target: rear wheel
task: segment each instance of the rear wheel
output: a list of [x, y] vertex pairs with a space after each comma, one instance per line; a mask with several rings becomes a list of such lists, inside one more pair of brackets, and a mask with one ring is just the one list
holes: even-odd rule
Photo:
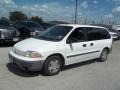
[[62, 62], [60, 57], [58, 56], [52, 56], [48, 58], [45, 63], [43, 69], [44, 74], [47, 75], [51, 76], [54, 75], [58, 74], [60, 71], [62, 66]]
[[107, 60], [108, 54], [108, 50], [107, 49], [103, 49], [103, 50], [100, 56], [99, 61], [103, 62]]

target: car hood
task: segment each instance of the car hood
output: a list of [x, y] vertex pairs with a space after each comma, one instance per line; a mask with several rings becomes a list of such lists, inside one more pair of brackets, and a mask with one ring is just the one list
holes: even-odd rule
[[54, 45], [56, 44], [56, 42], [48, 41], [38, 39], [32, 38], [31, 38], [21, 41], [14, 45], [14, 48], [16, 48], [23, 51], [30, 51], [28, 50], [35, 51], [39, 51], [40, 48], [40, 50], [44, 49], [49, 48]]

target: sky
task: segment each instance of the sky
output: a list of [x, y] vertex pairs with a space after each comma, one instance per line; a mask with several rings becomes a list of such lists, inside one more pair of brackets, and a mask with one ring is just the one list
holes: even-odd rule
[[[75, 1], [77, 0], [0, 0], [0, 17], [8, 17], [10, 11], [18, 10], [24, 12], [28, 17], [35, 16], [39, 16], [43, 18], [43, 20], [49, 21], [52, 20], [58, 20], [70, 22], [73, 22], [74, 18], [75, 6]], [[80, 22], [84, 22], [85, 20], [96, 21], [103, 21], [101, 20], [107, 21], [118, 20], [116, 21], [120, 22], [120, 0], [78, 0], [78, 14], [77, 21]]]

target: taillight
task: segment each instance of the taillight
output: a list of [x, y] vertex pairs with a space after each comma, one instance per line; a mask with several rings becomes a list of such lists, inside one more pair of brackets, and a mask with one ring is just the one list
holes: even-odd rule
[[30, 35], [35, 36], [37, 34], [35, 32], [31, 32]]

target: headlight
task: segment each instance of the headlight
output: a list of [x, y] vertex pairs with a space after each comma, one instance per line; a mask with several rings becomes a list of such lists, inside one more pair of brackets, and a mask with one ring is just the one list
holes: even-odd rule
[[41, 58], [43, 56], [39, 53], [34, 51], [26, 51], [25, 55], [26, 57], [35, 58]]
[[25, 52], [15, 48], [14, 46], [12, 49], [12, 51], [16, 54], [24, 57], [35, 58], [41, 58], [42, 56], [39, 52], [33, 51], [27, 51]]

